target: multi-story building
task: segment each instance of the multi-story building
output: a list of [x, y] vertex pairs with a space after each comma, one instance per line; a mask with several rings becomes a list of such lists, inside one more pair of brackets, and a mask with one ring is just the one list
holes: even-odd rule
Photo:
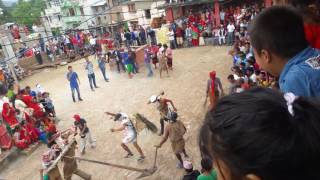
[[110, 13], [108, 19], [110, 23], [111, 27], [116, 26], [118, 30], [119, 25], [129, 29], [132, 30], [140, 26], [146, 27], [150, 25], [153, 18], [160, 17], [163, 15], [165, 15], [165, 11], [163, 9], [159, 9], [156, 7], [162, 5], [166, 2], [162, 0], [108, 0], [109, 10], [110, 8]]
[[61, 13], [61, 8], [60, 8], [62, 1], [60, 0], [48, 0], [46, 4], [47, 4], [47, 9], [44, 10], [44, 16], [43, 21], [44, 19], [45, 26], [48, 26], [54, 34], [61, 31], [63, 28], [63, 23]]

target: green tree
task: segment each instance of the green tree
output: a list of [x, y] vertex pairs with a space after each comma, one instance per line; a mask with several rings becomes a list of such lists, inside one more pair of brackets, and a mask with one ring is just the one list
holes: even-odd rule
[[3, 24], [7, 22], [11, 21], [10, 13], [8, 11], [8, 7], [5, 6], [2, 0], [0, 0], [0, 9], [1, 7], [0, 16], [0, 24]]
[[34, 23], [38, 23], [40, 22], [41, 12], [44, 8], [45, 10], [45, 2], [42, 0], [31, 0], [29, 1], [19, 1], [17, 5], [14, 8], [11, 13], [12, 19], [19, 24], [30, 25], [31, 25]]

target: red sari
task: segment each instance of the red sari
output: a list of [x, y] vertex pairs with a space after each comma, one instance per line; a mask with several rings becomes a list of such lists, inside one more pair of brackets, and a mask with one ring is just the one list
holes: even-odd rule
[[3, 106], [2, 116], [4, 120], [10, 127], [12, 129], [18, 125], [19, 124], [16, 118], [16, 113], [14, 108], [12, 107], [10, 107], [9, 103], [4, 103]]
[[33, 115], [36, 118], [40, 118], [44, 116], [44, 113], [41, 108], [37, 102], [34, 102], [33, 97], [29, 95], [23, 95], [22, 97], [22, 101], [29, 107], [27, 108], [32, 108], [34, 110]]
[[25, 129], [27, 134], [28, 135], [30, 140], [32, 141], [30, 142], [37, 142], [38, 140], [39, 135], [37, 131], [31, 123], [26, 123], [24, 126]]
[[6, 127], [4, 125], [0, 125], [0, 148], [3, 149], [10, 149], [12, 146], [12, 140], [10, 136], [7, 131]]

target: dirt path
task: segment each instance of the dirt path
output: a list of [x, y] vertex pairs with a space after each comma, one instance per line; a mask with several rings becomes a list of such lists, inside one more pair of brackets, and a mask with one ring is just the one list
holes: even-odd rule
[[[209, 71], [216, 70], [225, 87], [228, 86], [226, 78], [229, 73], [232, 62], [227, 53], [228, 48], [224, 47], [202, 47], [198, 48], [183, 49], [174, 51], [174, 71], [170, 73], [170, 77], [161, 79], [160, 80], [158, 70], [153, 78], [147, 78], [143, 68], [141, 73], [137, 75], [130, 81], [125, 73], [119, 74], [115, 72], [107, 72], [111, 80], [109, 83], [104, 82], [99, 69], [96, 69], [96, 74], [97, 84], [101, 87], [94, 92], [90, 90], [84, 67], [84, 61], [78, 61], [72, 64], [75, 71], [79, 74], [81, 82], [80, 89], [84, 102], [73, 103], [71, 97], [68, 83], [66, 80], [66, 71], [67, 67], [46, 70], [27, 79], [21, 84], [34, 86], [36, 83], [40, 83], [46, 90], [50, 92], [55, 105], [58, 116], [62, 120], [59, 124], [59, 129], [65, 129], [73, 124], [72, 115], [78, 113], [86, 119], [89, 127], [93, 135], [97, 141], [97, 145], [96, 149], [88, 149], [84, 157], [94, 159], [127, 165], [141, 167], [150, 167], [153, 161], [154, 145], [160, 142], [160, 137], [152, 134], [148, 132], [144, 132], [138, 136], [138, 140], [147, 157], [143, 163], [137, 163], [136, 159], [138, 155], [131, 145], [130, 147], [135, 155], [133, 159], [124, 159], [125, 152], [121, 149], [120, 144], [122, 137], [122, 133], [111, 133], [109, 129], [118, 125], [105, 116], [103, 112], [107, 111], [133, 113], [138, 112], [143, 114], [159, 126], [159, 115], [154, 106], [146, 104], [150, 96], [164, 90], [166, 94], [165, 96], [173, 100], [177, 108], [181, 119], [187, 127], [188, 131], [185, 136], [186, 140], [186, 148], [196, 168], [200, 169], [200, 157], [197, 142], [198, 131], [203, 119], [204, 114], [206, 110], [203, 105], [206, 85]], [[28, 157], [21, 157], [0, 172], [0, 176], [10, 180], [35, 180], [39, 179], [39, 172], [38, 170], [41, 166], [41, 155], [46, 146], [42, 146]], [[167, 180], [172, 179], [179, 179], [183, 174], [183, 170], [176, 169], [176, 160], [171, 150], [170, 142], [168, 142], [159, 150], [158, 161], [158, 171], [145, 179], [163, 179]], [[79, 166], [82, 169], [93, 175], [93, 179], [98, 180], [119, 180], [134, 179], [140, 174], [137, 173], [84, 162], [81, 162]], [[80, 179], [74, 175], [75, 180]]]

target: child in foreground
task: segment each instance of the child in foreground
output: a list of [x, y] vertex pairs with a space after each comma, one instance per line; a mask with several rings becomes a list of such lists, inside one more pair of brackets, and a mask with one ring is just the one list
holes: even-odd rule
[[214, 111], [208, 113], [200, 132], [199, 144], [201, 153], [203, 157], [210, 157], [213, 161], [213, 165], [219, 180], [236, 180], [240, 179], [253, 180], [260, 180], [264, 179], [273, 180], [279, 180], [288, 179], [293, 180], [310, 179], [319, 179], [318, 166], [320, 159], [320, 123], [319, 119], [320, 115], [320, 105], [319, 101], [298, 97], [291, 93], [281, 94], [270, 89], [256, 88], [238, 94], [234, 94], [223, 98], [219, 101]]

